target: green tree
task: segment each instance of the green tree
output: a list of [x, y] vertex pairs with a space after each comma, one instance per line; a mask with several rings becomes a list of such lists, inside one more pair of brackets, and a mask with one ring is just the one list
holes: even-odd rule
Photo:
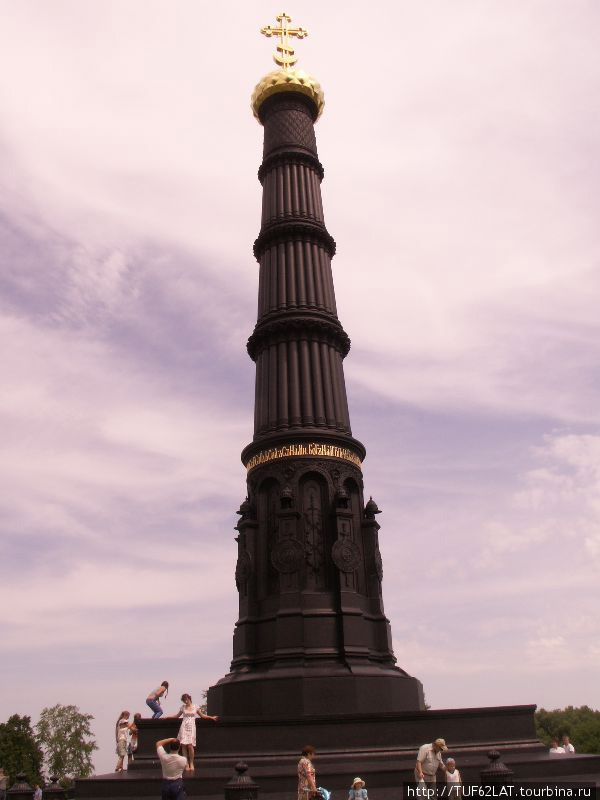
[[50, 708], [44, 708], [36, 725], [37, 739], [43, 751], [45, 763], [48, 773], [57, 775], [60, 779], [86, 777], [93, 773], [92, 752], [98, 749], [90, 726], [93, 716], [81, 713], [77, 706], [58, 704]]
[[202, 690], [202, 698], [203, 702], [200, 706], [200, 710], [204, 713], [206, 714], [207, 712], [207, 699], [208, 691], [209, 690], [206, 689]]
[[14, 781], [17, 774], [22, 771], [26, 774], [30, 784], [38, 783], [44, 785], [41, 774], [43, 759], [43, 755], [31, 726], [31, 718], [27, 716], [21, 716], [14, 714], [4, 723], [0, 723], [0, 763], [10, 777], [10, 784]]
[[536, 712], [535, 717], [537, 735], [546, 745], [550, 746], [551, 739], [555, 737], [560, 740], [563, 735], [568, 734], [578, 753], [589, 754], [600, 754], [600, 711], [591, 709], [587, 706], [577, 707], [569, 706], [564, 709], [545, 710], [543, 708]]

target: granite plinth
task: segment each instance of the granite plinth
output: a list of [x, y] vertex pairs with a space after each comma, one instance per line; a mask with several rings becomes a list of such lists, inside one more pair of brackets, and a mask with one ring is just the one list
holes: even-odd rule
[[263, 675], [254, 673], [230, 675], [211, 688], [208, 697], [208, 714], [230, 717], [273, 719], [279, 718], [328, 717], [336, 719], [346, 717], [350, 708], [357, 714], [373, 715], [379, 713], [413, 711], [424, 708], [422, 683], [416, 678], [399, 674], [400, 670], [364, 669], [356, 674], [336, 674], [324, 669], [321, 675], [307, 675], [300, 671], [296, 675], [290, 670], [282, 671], [281, 677], [273, 678], [273, 671]]
[[[421, 744], [441, 736], [455, 747], [489, 749], [493, 746], [503, 751], [507, 748], [540, 750], [542, 746], [536, 736], [533, 716], [535, 705], [511, 706], [371, 714], [317, 715], [288, 719], [240, 717], [226, 717], [217, 723], [197, 721], [198, 758], [203, 765], [227, 763], [241, 758], [249, 764], [251, 774], [254, 766], [266, 760], [272, 763], [295, 763], [304, 744], [309, 743], [317, 747], [320, 763], [333, 758], [334, 762], [351, 761], [358, 754], [384, 760], [389, 755], [396, 757], [406, 751], [414, 754]], [[157, 766], [155, 740], [177, 735], [179, 720], [160, 719], [139, 721], [139, 743], [135, 764], [137, 770]]]
[[[487, 751], [497, 749], [519, 779], [563, 779], [568, 775], [600, 780], [600, 756], [550, 757], [535, 735], [534, 718], [535, 705], [522, 705], [369, 715], [346, 715], [335, 719], [315, 716], [300, 719], [278, 720], [228, 718], [216, 723], [198, 721], [196, 771], [193, 778], [185, 778], [189, 797], [222, 798], [224, 786], [231, 776], [236, 762], [242, 759], [249, 765], [249, 773], [260, 786], [260, 797], [289, 800], [295, 797], [295, 777], [299, 751], [307, 743], [314, 744], [318, 753], [316, 765], [319, 784], [338, 793], [346, 792], [353, 777], [358, 773], [367, 780], [372, 800], [398, 800], [400, 788], [404, 782], [411, 780], [417, 750], [420, 745], [441, 736], [446, 739], [466, 781], [478, 782], [480, 771], [488, 765]], [[127, 774], [100, 776], [77, 783], [77, 798], [146, 798], [159, 796], [160, 771], [154, 747], [156, 740], [176, 735], [179, 721], [166, 720], [143, 720], [139, 723], [140, 741], [136, 759]]]

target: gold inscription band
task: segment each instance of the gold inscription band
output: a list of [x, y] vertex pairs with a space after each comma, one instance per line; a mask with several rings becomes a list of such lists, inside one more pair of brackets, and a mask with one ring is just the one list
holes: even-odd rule
[[280, 447], [274, 447], [259, 452], [252, 457], [246, 464], [247, 470], [249, 471], [258, 466], [281, 458], [314, 456], [339, 459], [351, 462], [361, 468], [361, 460], [355, 452], [347, 448], [334, 445], [315, 442], [303, 443], [284, 445]]

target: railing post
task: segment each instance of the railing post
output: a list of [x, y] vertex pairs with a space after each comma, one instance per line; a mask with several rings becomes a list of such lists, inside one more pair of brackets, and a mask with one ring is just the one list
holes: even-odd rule
[[28, 784], [25, 773], [21, 772], [17, 774], [15, 782], [11, 788], [7, 791], [7, 798], [19, 798], [19, 800], [33, 800], [34, 789]]
[[480, 772], [480, 782], [481, 786], [493, 787], [494, 786], [510, 786], [513, 782], [514, 772], [505, 765], [500, 759], [500, 752], [496, 750], [492, 750], [488, 752], [488, 757], [490, 761], [488, 767]]
[[43, 799], [50, 798], [54, 800], [64, 800], [67, 796], [66, 790], [60, 785], [58, 776], [54, 775], [50, 777], [50, 783], [45, 786], [43, 792]]
[[245, 762], [241, 761], [235, 765], [235, 773], [225, 786], [224, 791], [225, 800], [257, 800], [259, 787], [247, 773], [248, 766]]

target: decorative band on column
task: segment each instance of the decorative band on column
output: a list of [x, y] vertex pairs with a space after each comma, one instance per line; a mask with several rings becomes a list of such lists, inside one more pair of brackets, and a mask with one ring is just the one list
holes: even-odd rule
[[277, 222], [264, 227], [255, 241], [253, 251], [256, 259], [260, 260], [260, 255], [274, 243], [286, 243], [291, 240], [298, 240], [312, 242], [322, 245], [332, 258], [335, 254], [336, 248], [335, 241], [323, 225], [316, 222], [302, 221], [287, 221], [285, 222]]
[[292, 341], [310, 335], [318, 341], [329, 341], [345, 357], [349, 352], [351, 343], [349, 337], [338, 322], [324, 318], [305, 317], [299, 316], [290, 318], [288, 312], [279, 318], [257, 324], [247, 343], [247, 351], [252, 359], [256, 360], [260, 350], [264, 346], [282, 341]]
[[358, 454], [349, 448], [333, 444], [314, 441], [316, 442], [302, 442], [292, 443], [266, 448], [255, 453], [245, 464], [248, 471], [272, 461], [287, 458], [308, 457], [331, 458], [349, 462], [360, 468], [362, 461]]
[[266, 156], [258, 171], [258, 177], [261, 184], [263, 184], [265, 175], [269, 170], [281, 165], [305, 165], [313, 168], [322, 182], [324, 175], [324, 170], [323, 166], [316, 156], [306, 153], [290, 151], [280, 153], [274, 153]]

